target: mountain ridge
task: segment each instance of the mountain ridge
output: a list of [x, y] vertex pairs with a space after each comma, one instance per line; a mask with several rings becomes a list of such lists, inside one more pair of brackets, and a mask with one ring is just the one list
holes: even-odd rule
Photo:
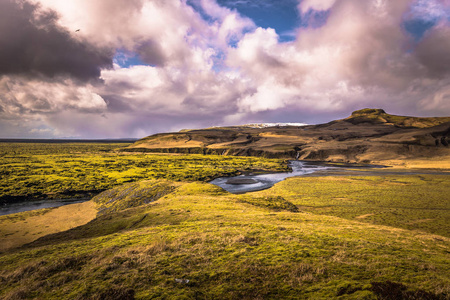
[[280, 158], [338, 162], [369, 163], [410, 159], [431, 159], [448, 161], [450, 157], [450, 117], [418, 117], [391, 115], [387, 113], [382, 109], [365, 109], [354, 111], [349, 117], [323, 124], [300, 126], [280, 126], [256, 128], [241, 126], [218, 127], [177, 132], [155, 134], [142, 139], [127, 147], [125, 151], [140, 152], [187, 153], [251, 156], [261, 156], [273, 158]]

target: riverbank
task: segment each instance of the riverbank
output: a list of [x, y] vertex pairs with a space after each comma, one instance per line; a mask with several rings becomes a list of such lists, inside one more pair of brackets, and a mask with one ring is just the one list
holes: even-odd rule
[[[330, 200], [321, 203], [321, 206], [330, 208], [321, 209], [295, 202], [294, 203], [305, 210], [321, 214], [328, 214], [333, 210], [342, 211], [342, 207], [352, 207], [345, 201], [336, 202], [331, 199], [346, 199], [347, 195], [337, 195], [333, 191], [341, 189], [339, 183], [351, 181], [355, 178], [373, 177], [373, 179], [364, 179], [367, 185], [360, 188], [372, 189], [372, 182], [401, 183], [421, 175], [431, 178], [430, 185], [436, 178], [447, 177], [450, 173], [440, 170], [395, 168], [376, 166], [371, 167], [362, 165], [318, 163], [312, 162], [290, 161], [291, 172], [278, 172], [253, 175], [249, 174], [233, 177], [224, 177], [215, 179], [211, 183], [221, 187], [231, 193], [240, 194], [251, 192], [252, 197], [262, 194], [266, 194], [272, 197], [283, 196], [290, 191], [292, 187], [286, 188], [292, 181], [297, 182], [300, 186], [306, 182], [317, 186], [317, 182], [329, 182], [320, 187], [323, 193], [329, 194]], [[46, 235], [64, 231], [79, 226], [83, 225], [96, 218], [97, 210], [91, 200], [83, 203], [71, 204], [55, 208], [47, 208], [19, 213], [0, 216], [0, 226], [1, 230], [0, 243], [0, 252], [26, 244]], [[378, 217], [368, 208], [357, 213], [360, 219], [365, 219], [369, 220]], [[317, 191], [310, 191], [306, 189], [301, 194], [312, 193], [306, 197], [317, 197]], [[404, 185], [404, 195], [409, 193], [408, 186]], [[440, 190], [428, 191], [435, 196]], [[322, 177], [328, 179], [307, 179], [311, 177], [318, 178]], [[22, 203], [28, 205], [33, 208], [34, 203]], [[286, 179], [293, 180], [286, 183], [281, 183]], [[395, 192], [402, 195], [402, 189]], [[337, 214], [342, 217], [348, 214]], [[343, 181], [338, 178], [348, 178]], [[356, 210], [362, 210], [359, 206]], [[425, 223], [429, 222], [429, 217]], [[46, 204], [45, 200], [42, 204]]]
[[0, 251], [4, 251], [10, 249], [15, 248], [47, 235], [65, 231], [85, 224], [94, 219], [95, 219], [97, 212], [95, 204], [91, 201], [87, 202], [72, 204], [55, 208], [47, 208], [2, 216], [0, 216]]
[[36, 200], [30, 201], [24, 201], [9, 203], [3, 203], [0, 207], [0, 216], [8, 215], [30, 211], [47, 209], [50, 208], [56, 208], [62, 206], [80, 203], [82, 203], [90, 200], [92, 197], [87, 198], [63, 199]]
[[21, 297], [71, 299], [78, 297], [103, 300], [111, 295], [129, 299], [167, 298], [234, 299], [288, 299], [292, 298], [313, 299], [369, 299], [386, 298], [396, 290], [401, 296], [396, 298], [438, 299], [447, 297], [450, 293], [449, 262], [448, 252], [450, 245], [448, 220], [450, 209], [446, 196], [450, 191], [450, 177], [434, 175], [390, 176], [347, 176], [297, 177], [289, 178], [264, 191], [235, 196], [213, 185], [199, 182], [183, 183], [174, 190], [154, 202], [136, 207], [130, 207], [149, 194], [159, 193], [152, 185], [130, 193], [130, 184], [116, 188], [111, 198], [105, 191], [104, 200], [114, 199], [114, 208], [84, 225], [65, 232], [49, 235], [15, 251], [0, 254], [0, 275], [2, 279], [1, 299], [13, 299]]
[[398, 167], [390, 167], [385, 165], [381, 165], [340, 163], [325, 162], [303, 161], [289, 161], [288, 165], [292, 171], [288, 172], [267, 173], [263, 174], [248, 174], [236, 176], [222, 177], [215, 179], [209, 182], [218, 186], [233, 194], [240, 194], [264, 190], [270, 188], [275, 184], [288, 178], [305, 176], [310, 177], [337, 176], [375, 176], [396, 175], [400, 176], [415, 175], [450, 175], [450, 170], [444, 169], [429, 169]]

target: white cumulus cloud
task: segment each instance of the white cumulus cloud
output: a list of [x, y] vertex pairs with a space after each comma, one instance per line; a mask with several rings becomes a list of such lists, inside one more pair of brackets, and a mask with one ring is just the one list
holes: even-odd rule
[[[12, 28], [21, 22], [28, 25], [19, 31], [23, 35], [14, 40], [8, 30], [0, 31], [0, 40], [12, 40], [29, 48], [18, 54], [7, 47], [0, 49], [0, 61], [5, 67], [0, 70], [0, 129], [5, 137], [37, 136], [118, 137], [139, 137], [158, 132], [236, 123], [295, 122], [312, 123], [345, 116], [355, 109], [366, 107], [381, 107], [389, 112], [413, 115], [450, 115], [449, 99], [450, 95], [450, 31], [447, 0], [424, 1], [420, 0], [300, 0], [292, 5], [292, 9], [298, 9], [299, 17], [307, 17], [311, 11], [324, 12], [319, 26], [300, 26], [294, 29], [294, 41], [282, 42], [275, 29], [258, 27], [254, 22], [234, 9], [220, 5], [214, 0], [64, 0], [27, 0], [22, 7], [12, 0], [5, 0], [3, 14], [5, 22]], [[436, 20], [417, 41], [404, 29], [403, 22], [420, 13], [426, 19]], [[36, 36], [39, 53], [31, 51], [33, 43], [25, 43], [27, 36]], [[11, 63], [16, 55], [23, 55], [19, 67]], [[126, 65], [133, 55], [139, 59], [139, 65]], [[229, 1], [231, 7], [243, 5], [245, 1]], [[13, 11], [22, 18], [8, 18], [8, 10]], [[60, 41], [53, 46], [54, 36]]]

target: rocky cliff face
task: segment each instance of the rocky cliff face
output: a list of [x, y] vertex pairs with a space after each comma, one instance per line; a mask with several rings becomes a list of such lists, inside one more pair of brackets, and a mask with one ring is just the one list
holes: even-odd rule
[[411, 159], [450, 156], [450, 117], [440, 118], [421, 118], [390, 115], [381, 109], [363, 109], [352, 113], [350, 117], [324, 124], [305, 126], [279, 126], [263, 128], [236, 127], [227, 127], [196, 130], [185, 130], [181, 132], [152, 135], [138, 141], [126, 150], [128, 151], [174, 153], [186, 153], [251, 156], [262, 156], [266, 157], [341, 162], [377, 162], [390, 159]]

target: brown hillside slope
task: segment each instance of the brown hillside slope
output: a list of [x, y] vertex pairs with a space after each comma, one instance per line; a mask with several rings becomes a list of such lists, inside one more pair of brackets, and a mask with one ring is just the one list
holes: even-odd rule
[[395, 164], [401, 161], [419, 160], [423, 161], [430, 160], [434, 161], [433, 167], [439, 166], [440, 161], [443, 168], [450, 168], [450, 166], [443, 166], [450, 163], [450, 117], [430, 118], [407, 117], [391, 115], [380, 109], [363, 109], [352, 113], [350, 117], [324, 124], [299, 127], [289, 126], [282, 126], [263, 128], [252, 128], [243, 126], [225, 127], [194, 130], [184, 130], [180, 132], [157, 134], [142, 139], [127, 148], [128, 151], [158, 152], [169, 153], [191, 153], [229, 155], [246, 155], [335, 162], [361, 162], [365, 163], [384, 162], [388, 164]]

